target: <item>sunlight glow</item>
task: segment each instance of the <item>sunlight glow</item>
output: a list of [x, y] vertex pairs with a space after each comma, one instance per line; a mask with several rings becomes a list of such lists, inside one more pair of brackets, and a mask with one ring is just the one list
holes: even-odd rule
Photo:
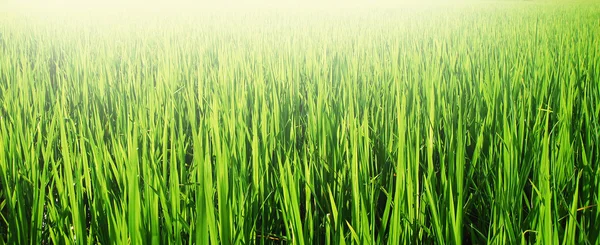
[[440, 0], [374, 0], [306, 0], [302, 1], [298, 0], [230, 0], [214, 1], [202, 0], [198, 1], [188, 0], [176, 0], [170, 1], [156, 0], [55, 0], [13, 0], [11, 6], [19, 9], [49, 12], [71, 12], [92, 11], [96, 12], [111, 11], [129, 11], [133, 12], [144, 11], [187, 11], [221, 9], [268, 9], [272, 8], [279, 9], [336, 9], [381, 7], [385, 8], [403, 6], [421, 6], [430, 4], [444, 2]]

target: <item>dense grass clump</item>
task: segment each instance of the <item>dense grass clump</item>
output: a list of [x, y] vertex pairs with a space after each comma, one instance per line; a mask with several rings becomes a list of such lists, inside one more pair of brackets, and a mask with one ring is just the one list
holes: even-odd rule
[[8, 13], [0, 17], [0, 243], [15, 244], [263, 244], [280, 243], [303, 244], [600, 244], [600, 23], [599, 4], [487, 3], [469, 6], [331, 11], [225, 11], [192, 15], [65, 15]]

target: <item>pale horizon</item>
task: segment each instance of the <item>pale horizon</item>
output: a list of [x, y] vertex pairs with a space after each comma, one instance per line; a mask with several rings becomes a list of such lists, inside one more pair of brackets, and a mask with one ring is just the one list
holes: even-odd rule
[[123, 1], [115, 0], [97, 1], [99, 0], [52, 0], [48, 1], [36, 0], [28, 0], [18, 1], [14, 0], [6, 3], [13, 9], [31, 11], [54, 12], [72, 12], [91, 11], [95, 12], [112, 11], [150, 11], [157, 12], [180, 11], [213, 10], [211, 9], [292, 9], [351, 9], [374, 8], [417, 7], [447, 5], [453, 5], [467, 3], [482, 2], [473, 0], [454, 0], [450, 1], [434, 0], [419, 1], [417, 0], [402, 0], [398, 1], [384, 0], [352, 0], [348, 1], [334, 0], [327, 1], [309, 0], [305, 1], [289, 0], [280, 1], [270, 0], [229, 0], [214, 2], [202, 0], [202, 1], [181, 0], [169, 1], [153, 0], [149, 1], [133, 0], [127, 0]]

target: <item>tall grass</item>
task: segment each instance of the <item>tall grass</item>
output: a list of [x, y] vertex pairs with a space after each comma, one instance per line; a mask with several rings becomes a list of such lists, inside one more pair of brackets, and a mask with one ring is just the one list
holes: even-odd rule
[[14, 244], [272, 244], [430, 244], [599, 244], [600, 236], [600, 80], [600, 6], [517, 3], [496, 3], [470, 7], [416, 8], [335, 12], [267, 13], [238, 12], [179, 16], [68, 16], [8, 14], [0, 18], [0, 243]]

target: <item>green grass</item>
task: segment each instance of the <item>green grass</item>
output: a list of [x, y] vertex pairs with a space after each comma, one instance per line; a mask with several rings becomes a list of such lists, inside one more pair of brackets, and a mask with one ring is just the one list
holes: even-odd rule
[[488, 2], [469, 6], [331, 11], [241, 11], [173, 15], [29, 14], [7, 11], [0, 19], [0, 244], [276, 244], [600, 244], [600, 77], [600, 4], [542, 4], [527, 2]]

